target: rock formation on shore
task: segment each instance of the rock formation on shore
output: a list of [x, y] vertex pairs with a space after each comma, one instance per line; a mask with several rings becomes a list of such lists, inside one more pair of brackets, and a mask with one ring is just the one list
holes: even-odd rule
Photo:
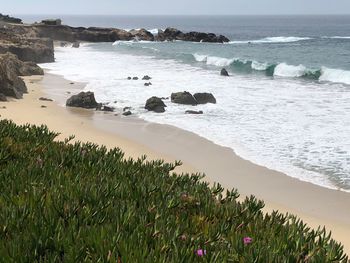
[[79, 94], [71, 96], [66, 102], [66, 106], [71, 107], [79, 107], [89, 109], [98, 108], [99, 106], [95, 99], [94, 94], [93, 92], [80, 92]]
[[23, 97], [23, 93], [27, 92], [26, 86], [24, 82], [19, 76], [42, 75], [43, 73], [42, 69], [32, 62], [24, 62], [18, 59], [17, 56], [11, 53], [4, 54], [0, 54], [0, 92], [6, 96], [13, 97], [19, 99]]
[[165, 112], [165, 108], [166, 106], [162, 100], [163, 99], [153, 96], [155, 97], [152, 97], [147, 100], [145, 105], [145, 109], [150, 110], [148, 111], [153, 111], [157, 113], [161, 113]]

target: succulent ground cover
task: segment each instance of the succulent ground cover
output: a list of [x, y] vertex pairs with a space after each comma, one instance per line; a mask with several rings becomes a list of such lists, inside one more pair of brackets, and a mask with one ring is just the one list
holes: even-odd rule
[[169, 164], [162, 161], [147, 161], [144, 157], [136, 160], [124, 158], [123, 152], [118, 148], [110, 150], [93, 144], [69, 143], [71, 138], [60, 142], [54, 141], [57, 134], [51, 132], [44, 126], [18, 126], [4, 119], [0, 123], [0, 262], [185, 262], [348, 262], [348, 257], [344, 254], [342, 245], [332, 240], [330, 235], [323, 229], [312, 230], [299, 219], [291, 215], [275, 212], [265, 215], [261, 210], [265, 204], [252, 196], [241, 202], [237, 201], [239, 195], [236, 190], [226, 191], [218, 184], [211, 187], [203, 181], [200, 174], [185, 174], [180, 176], [172, 172], [180, 163]]

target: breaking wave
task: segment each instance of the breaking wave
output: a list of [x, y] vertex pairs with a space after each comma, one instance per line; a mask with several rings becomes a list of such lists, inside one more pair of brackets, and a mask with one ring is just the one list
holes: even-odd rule
[[208, 65], [220, 67], [228, 67], [232, 72], [249, 73], [262, 73], [268, 76], [299, 78], [329, 82], [349, 84], [350, 86], [350, 71], [343, 70], [339, 69], [333, 69], [325, 67], [321, 67], [320, 69], [311, 69], [301, 64], [299, 65], [290, 65], [286, 63], [270, 64], [265, 62], [261, 62], [252, 60], [242, 60], [238, 58], [234, 58], [230, 59], [212, 56], [208, 56], [199, 54], [193, 54], [193, 58], [198, 62], [206, 63]]
[[257, 40], [253, 40], [237, 41], [232, 41], [228, 43], [231, 44], [255, 44], [274, 43], [290, 43], [295, 42], [309, 40], [313, 38], [307, 37], [296, 37], [290, 36], [292, 37], [285, 37], [281, 36], [279, 37], [269, 37]]

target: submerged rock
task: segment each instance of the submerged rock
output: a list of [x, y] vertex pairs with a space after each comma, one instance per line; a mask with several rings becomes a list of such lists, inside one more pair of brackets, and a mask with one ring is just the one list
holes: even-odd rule
[[188, 110], [184, 113], [187, 114], [203, 114], [203, 111], [196, 111], [192, 110]]
[[192, 94], [186, 91], [182, 92], [172, 93], [171, 96], [171, 100], [173, 103], [189, 105], [196, 105], [198, 104], [196, 100], [192, 95]]
[[221, 76], [229, 76], [229, 75], [226, 69], [224, 68], [223, 68], [220, 73]]
[[89, 109], [96, 108], [100, 105], [96, 102], [93, 92], [80, 92], [79, 94], [71, 96], [66, 102], [66, 106], [71, 107], [79, 107]]
[[152, 79], [150, 76], [146, 75], [141, 79], [144, 80], [148, 80]]
[[127, 112], [123, 112], [122, 115], [124, 116], [128, 116], [132, 115], [132, 112], [130, 111], [125, 111]]
[[214, 94], [208, 93], [195, 93], [193, 96], [196, 100], [198, 104], [202, 104], [211, 103], [216, 104], [216, 98], [212, 95]]
[[149, 111], [152, 111], [157, 113], [161, 113], [165, 112], [165, 108], [166, 106], [162, 100], [161, 98], [153, 96], [146, 101], [145, 108], [146, 109]]

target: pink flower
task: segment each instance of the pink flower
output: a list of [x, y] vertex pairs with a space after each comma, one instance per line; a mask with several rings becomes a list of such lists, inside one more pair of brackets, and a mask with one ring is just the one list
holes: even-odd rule
[[249, 237], [244, 237], [243, 239], [243, 243], [246, 245], [251, 244], [253, 241], [253, 239]]
[[196, 255], [200, 257], [202, 257], [206, 255], [206, 250], [200, 249], [199, 248], [196, 252]]

